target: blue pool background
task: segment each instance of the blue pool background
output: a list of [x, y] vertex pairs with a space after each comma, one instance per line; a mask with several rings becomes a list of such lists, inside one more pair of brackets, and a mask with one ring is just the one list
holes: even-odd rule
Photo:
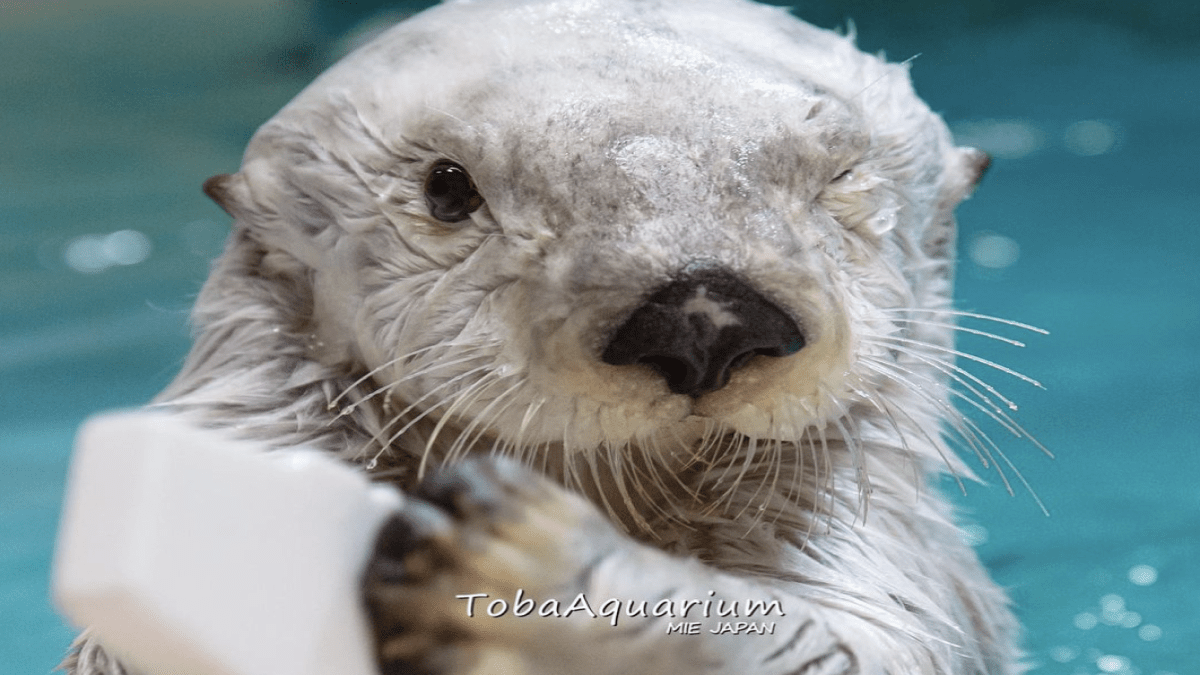
[[[1029, 444], [994, 433], [1052, 513], [1047, 519], [1021, 487], [1012, 498], [998, 485], [970, 486], [963, 500], [982, 557], [1015, 599], [1040, 674], [1183, 675], [1200, 672], [1200, 413], [1200, 170], [1200, 13], [1188, 3], [859, 2], [809, 2], [799, 14], [832, 28], [853, 17], [862, 47], [911, 64], [918, 90], [964, 140], [990, 150], [997, 159], [976, 196], [960, 209], [962, 263], [957, 293], [962, 307], [1045, 326], [1049, 336], [1027, 335], [1027, 349], [964, 340], [964, 346], [1042, 380], [1045, 392], [999, 374], [988, 377], [1022, 404], [1019, 420], [1058, 455], [1051, 461]], [[73, 636], [48, 602], [48, 571], [73, 430], [90, 412], [144, 402], [168, 381], [187, 349], [186, 310], [226, 232], [227, 219], [197, 189], [206, 176], [235, 169], [248, 135], [329, 61], [364, 10], [342, 2], [337, 8], [280, 0], [221, 0], [192, 4], [135, 0], [9, 0], [0, 11], [0, 674], [47, 673]]]

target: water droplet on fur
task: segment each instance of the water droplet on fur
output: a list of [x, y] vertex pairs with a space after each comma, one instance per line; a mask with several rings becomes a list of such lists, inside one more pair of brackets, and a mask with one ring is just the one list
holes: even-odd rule
[[365, 468], [368, 471], [374, 470], [377, 466], [378, 462], [377, 458], [372, 458], [367, 464]]

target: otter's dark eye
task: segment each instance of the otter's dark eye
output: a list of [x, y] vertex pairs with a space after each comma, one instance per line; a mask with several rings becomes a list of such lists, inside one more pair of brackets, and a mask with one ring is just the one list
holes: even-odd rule
[[431, 215], [440, 221], [450, 223], [459, 222], [466, 219], [483, 204], [483, 199], [476, 189], [472, 180], [464, 168], [452, 162], [443, 162], [434, 166], [427, 177], [424, 186], [424, 193]]

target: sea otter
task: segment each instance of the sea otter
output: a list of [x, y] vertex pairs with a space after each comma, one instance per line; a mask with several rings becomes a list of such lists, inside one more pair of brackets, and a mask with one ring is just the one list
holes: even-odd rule
[[[954, 207], [970, 193], [988, 164], [985, 153], [955, 145], [943, 121], [914, 95], [905, 67], [859, 52], [851, 38], [802, 23], [783, 11], [741, 0], [456, 0], [400, 23], [326, 72], [255, 134], [238, 173], [213, 177], [204, 188], [234, 219], [232, 234], [195, 306], [196, 343], [180, 375], [153, 405], [206, 426], [221, 426], [279, 448], [320, 447], [405, 492], [405, 505], [384, 527], [361, 585], [383, 673], [1005, 674], [1021, 672], [1016, 623], [1005, 598], [961, 536], [932, 475], [971, 476], [943, 435], [990, 459], [991, 441], [951, 405], [951, 387], [1006, 425], [1000, 394], [954, 364]], [[96, 642], [83, 638], [67, 662], [80, 675], [123, 672]]]

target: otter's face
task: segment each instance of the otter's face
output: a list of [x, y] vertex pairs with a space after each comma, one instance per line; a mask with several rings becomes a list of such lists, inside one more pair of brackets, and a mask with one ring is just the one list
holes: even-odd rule
[[[977, 153], [952, 147], [943, 123], [913, 95], [904, 70], [862, 54], [843, 38], [800, 24], [773, 10], [740, 3], [697, 3], [677, 11], [630, 2], [509, 4], [481, 2], [444, 5], [396, 28], [327, 73], [258, 132], [241, 172], [215, 188], [227, 208], [268, 248], [280, 253], [280, 268], [312, 285], [314, 326], [325, 347], [319, 358], [370, 372], [393, 406], [511, 446], [557, 445], [568, 451], [627, 445], [659, 447], [675, 438], [688, 445], [713, 432], [787, 441], [839, 418], [890, 386], [878, 366], [901, 357], [879, 340], [900, 333], [901, 310], [943, 307], [949, 291], [954, 208], [982, 170]], [[947, 337], [930, 328], [920, 341], [946, 343]]]

